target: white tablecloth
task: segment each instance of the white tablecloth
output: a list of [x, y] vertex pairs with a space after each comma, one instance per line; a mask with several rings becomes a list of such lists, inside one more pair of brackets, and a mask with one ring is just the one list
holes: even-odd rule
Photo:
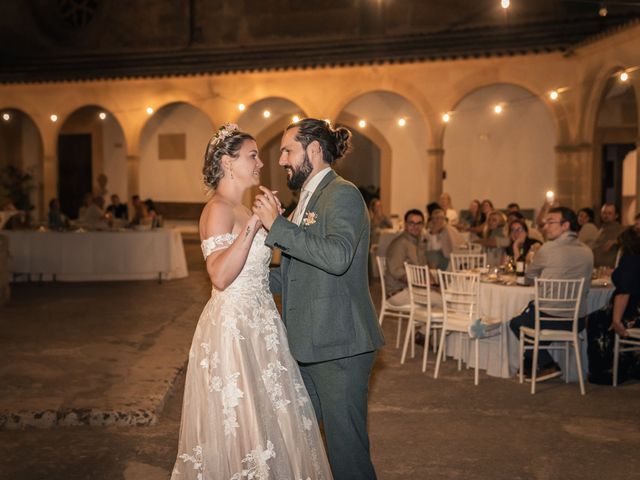
[[[480, 315], [491, 317], [502, 322], [501, 335], [481, 340], [479, 346], [479, 368], [486, 370], [488, 375], [506, 378], [515, 375], [519, 366], [519, 344], [518, 340], [508, 327], [509, 321], [521, 312], [524, 308], [534, 297], [534, 286], [510, 286], [482, 282], [480, 288]], [[614, 288], [592, 287], [588, 295], [588, 313], [592, 312], [606, 305]], [[457, 334], [452, 334], [447, 337], [447, 353], [457, 359], [461, 353], [463, 360], [473, 366], [475, 365], [473, 357], [464, 343], [460, 354]], [[586, 331], [583, 330], [583, 340], [580, 345], [583, 374], [587, 372], [586, 339]], [[552, 356], [564, 369], [564, 354], [560, 351], [551, 351]], [[570, 367], [569, 376], [570, 380], [577, 379], [575, 368], [575, 361], [572, 356], [569, 363]]]
[[57, 232], [19, 231], [5, 231], [1, 233], [9, 238], [9, 272], [15, 274], [25, 274], [41, 276], [44, 281], [54, 279], [62, 281], [94, 281], [160, 279], [173, 279], [186, 277], [188, 273], [181, 235], [177, 230], [156, 229], [151, 231]]

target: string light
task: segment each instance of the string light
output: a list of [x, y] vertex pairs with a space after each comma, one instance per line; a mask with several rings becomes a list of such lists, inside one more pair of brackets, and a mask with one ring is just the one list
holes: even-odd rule
[[400, 127], [404, 127], [406, 124], [407, 123], [405, 118], [401, 118], [398, 120], [398, 124]]
[[300, 121], [300, 117], [298, 115], [294, 115], [292, 118], [293, 123], [298, 123]]
[[263, 113], [263, 117], [265, 118], [269, 118], [271, 116], [271, 112], [268, 110], [264, 110]]
[[51, 121], [55, 123], [56, 121], [57, 123], [58, 118], [59, 117], [55, 114], [52, 114], [50, 117]]
[[442, 116], [442, 121], [446, 123], [448, 123], [450, 121], [451, 117], [452, 116], [448, 113], [444, 113]]
[[152, 115], [154, 113], [154, 109], [152, 107], [148, 107], [146, 108], [146, 112], [148, 115]]
[[504, 9], [508, 9], [510, 6], [510, 0], [501, 0], [501, 7]]
[[559, 92], [556, 90], [552, 90], [549, 94], [550, 99], [554, 101], [558, 99], [559, 97]]
[[237, 106], [239, 111], [244, 111], [246, 108], [245, 104], [241, 103], [240, 102]]
[[493, 109], [496, 114], [501, 114], [503, 112], [503, 108], [502, 104], [496, 104]]
[[363, 119], [358, 122], [358, 126], [361, 128], [365, 128], [367, 123], [365, 123], [367, 122]]
[[629, 76], [627, 72], [625, 71], [624, 71], [620, 73], [619, 78], [620, 81], [625, 82], [629, 79]]
[[10, 114], [8, 113], [3, 113], [2, 117], [4, 121], [9, 121], [11, 118]]
[[105, 120], [107, 115], [106, 114], [105, 112], [100, 112], [98, 115], [98, 116], [100, 119], [101, 120]]

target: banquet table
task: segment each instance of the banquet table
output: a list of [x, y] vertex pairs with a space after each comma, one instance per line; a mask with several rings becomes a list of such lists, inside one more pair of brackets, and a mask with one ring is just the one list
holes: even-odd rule
[[[519, 341], [508, 326], [510, 320], [521, 312], [534, 297], [534, 286], [505, 285], [498, 283], [491, 283], [482, 281], [480, 285], [480, 304], [479, 309], [482, 316], [490, 317], [501, 323], [500, 335], [480, 340], [479, 346], [479, 368], [486, 370], [488, 375], [497, 377], [508, 378], [516, 374], [519, 366]], [[595, 311], [606, 305], [613, 291], [612, 286], [591, 286], [587, 297], [588, 313]], [[461, 357], [471, 367], [475, 366], [472, 350], [463, 342], [461, 350], [457, 334], [450, 334], [447, 338], [446, 348], [447, 354], [457, 358]], [[585, 375], [588, 367], [586, 351], [586, 329], [580, 335], [580, 348], [583, 371]], [[559, 350], [551, 350], [551, 354], [560, 367], [564, 369], [564, 352]], [[569, 381], [577, 380], [577, 373], [575, 367], [575, 360], [572, 355], [569, 360]]]
[[24, 274], [30, 279], [34, 275], [40, 280], [79, 281], [141, 280], [148, 279], [167, 280], [187, 277], [188, 273], [185, 254], [180, 231], [165, 229], [156, 229], [147, 231], [87, 231], [65, 232], [20, 230], [0, 232], [9, 239], [9, 271], [15, 280]]

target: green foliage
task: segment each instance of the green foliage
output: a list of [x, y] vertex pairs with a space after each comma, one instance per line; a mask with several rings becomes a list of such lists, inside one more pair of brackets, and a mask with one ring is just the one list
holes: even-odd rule
[[28, 212], [34, 208], [30, 201], [30, 193], [34, 188], [33, 176], [14, 166], [7, 166], [0, 168], [0, 206], [8, 201], [12, 202], [18, 210], [22, 210]]

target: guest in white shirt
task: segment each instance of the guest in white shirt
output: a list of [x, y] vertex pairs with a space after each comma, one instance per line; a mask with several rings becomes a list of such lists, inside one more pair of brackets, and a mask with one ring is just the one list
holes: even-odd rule
[[104, 218], [104, 212], [102, 207], [104, 206], [104, 199], [100, 196], [95, 197], [90, 193], [86, 193], [83, 198], [83, 205], [79, 210], [78, 222], [93, 227], [97, 226]]
[[449, 225], [453, 226], [457, 226], [459, 219], [457, 211], [453, 208], [451, 198], [448, 193], [442, 193], [440, 197], [440, 201], [439, 203], [442, 209], [445, 213]]

